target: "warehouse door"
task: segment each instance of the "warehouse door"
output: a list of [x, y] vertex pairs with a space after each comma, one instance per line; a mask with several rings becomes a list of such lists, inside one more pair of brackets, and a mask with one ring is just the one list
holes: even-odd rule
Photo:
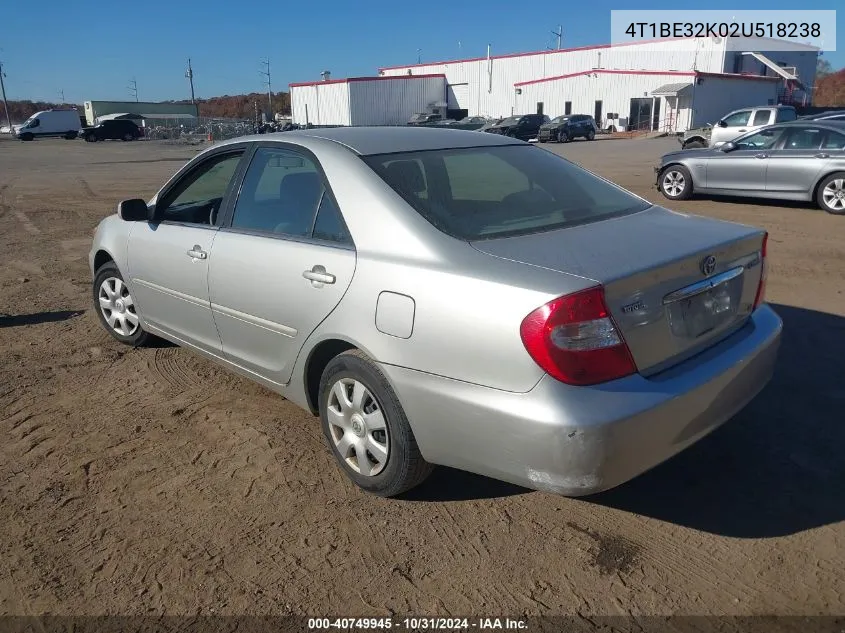
[[630, 106], [628, 130], [650, 130], [652, 123], [652, 105], [653, 101], [651, 97], [646, 98], [632, 98], [630, 101]]
[[453, 110], [469, 110], [469, 88], [467, 83], [462, 83], [460, 84], [449, 84], [447, 90], [447, 95], [448, 109]]

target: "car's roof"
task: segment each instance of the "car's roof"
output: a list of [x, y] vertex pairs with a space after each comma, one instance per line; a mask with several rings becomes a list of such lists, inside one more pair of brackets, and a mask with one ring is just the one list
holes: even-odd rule
[[791, 121], [774, 124], [778, 126], [795, 127], [805, 126], [814, 127], [827, 127], [845, 131], [845, 121], [835, 120], [815, 119], [803, 120], [800, 119]]
[[381, 126], [377, 127], [353, 127], [317, 128], [259, 135], [245, 138], [234, 138], [231, 142], [256, 141], [264, 141], [295, 142], [300, 139], [322, 139], [342, 144], [360, 155], [369, 155], [428, 150], [524, 144], [524, 142], [512, 138], [475, 131], [453, 130], [446, 127], [436, 128], [405, 126]]

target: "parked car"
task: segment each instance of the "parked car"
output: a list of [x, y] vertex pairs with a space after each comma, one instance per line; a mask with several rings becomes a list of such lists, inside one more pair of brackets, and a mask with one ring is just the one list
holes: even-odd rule
[[78, 112], [74, 109], [55, 109], [37, 112], [30, 117], [20, 126], [15, 126], [15, 136], [22, 141], [29, 141], [43, 137], [62, 137], [68, 139], [76, 139], [80, 129], [80, 120]]
[[839, 121], [845, 121], [845, 110], [838, 110], [834, 111], [827, 111], [819, 113], [801, 116], [799, 120], [807, 121], [812, 120]]
[[478, 130], [489, 123], [490, 123], [487, 118], [480, 116], [468, 116], [454, 122], [450, 127], [453, 129], [472, 130]]
[[794, 121], [767, 127], [710, 149], [684, 150], [664, 155], [656, 169], [656, 185], [665, 197], [674, 200], [689, 198], [692, 194], [746, 196], [790, 200], [814, 201], [824, 210], [833, 214], [845, 214], [845, 122], [817, 120], [813, 121]]
[[485, 129], [484, 132], [503, 135], [527, 141], [536, 138], [542, 125], [551, 121], [547, 115], [537, 114], [528, 114], [508, 117], [496, 124]]
[[726, 115], [714, 126], [710, 124], [704, 127], [689, 130], [680, 137], [679, 141], [684, 149], [691, 149], [709, 147], [718, 147], [720, 144], [767, 125], [789, 121], [798, 119], [795, 108], [791, 106], [761, 106], [736, 110]]
[[141, 131], [137, 124], [130, 120], [126, 119], [115, 119], [102, 121], [95, 126], [83, 128], [80, 133], [83, 139], [88, 142], [94, 142], [106, 140], [116, 140], [131, 141], [140, 138], [142, 135]]
[[540, 127], [537, 138], [539, 142], [544, 142], [552, 140], [562, 143], [566, 143], [573, 139], [581, 137], [589, 141], [594, 139], [597, 131], [597, 127], [592, 115], [565, 115], [559, 116], [544, 124]]
[[688, 447], [733, 416], [763, 388], [772, 375], [783, 325], [764, 301], [767, 233], [761, 229], [669, 211], [634, 195], [552, 153], [511, 138], [462, 130], [347, 127], [233, 139], [204, 150], [177, 172], [150, 201], [126, 200], [97, 226], [89, 258], [94, 308], [102, 325], [117, 341], [137, 347], [159, 336], [197, 352], [268, 387], [320, 417], [324, 435], [342, 471], [362, 489], [384, 496], [396, 495], [422, 482], [436, 463], [559, 494], [579, 496], [614, 487]]
[[443, 117], [439, 114], [431, 113], [414, 113], [406, 125], [422, 125], [442, 121]]

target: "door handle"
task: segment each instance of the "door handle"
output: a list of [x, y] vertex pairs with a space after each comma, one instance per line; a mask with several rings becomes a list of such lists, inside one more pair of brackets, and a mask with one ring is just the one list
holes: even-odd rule
[[747, 131], [746, 129], [742, 129], [738, 130], [739, 133], [743, 133]]
[[187, 255], [194, 259], [199, 259], [203, 260], [207, 258], [207, 252], [203, 251], [200, 245], [194, 245], [194, 247], [187, 251]]
[[321, 265], [314, 265], [311, 270], [307, 270], [302, 273], [303, 277], [311, 281], [313, 286], [317, 287], [321, 287], [322, 284], [334, 284], [336, 279], [334, 275], [327, 273], [325, 267]]
[[762, 159], [768, 158], [769, 156], [769, 154], [764, 152], [762, 153], [755, 154], [755, 158]]
[[822, 152], [814, 155], [814, 157], [819, 158], [826, 159], [830, 157], [831, 156], [827, 153]]

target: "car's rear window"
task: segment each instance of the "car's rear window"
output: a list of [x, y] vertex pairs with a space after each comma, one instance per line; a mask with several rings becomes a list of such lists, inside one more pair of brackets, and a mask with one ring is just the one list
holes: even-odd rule
[[609, 218], [646, 209], [651, 204], [548, 151], [527, 145], [509, 145], [374, 155], [364, 158], [371, 168], [418, 212], [440, 230], [459, 239], [475, 240], [546, 231]]

